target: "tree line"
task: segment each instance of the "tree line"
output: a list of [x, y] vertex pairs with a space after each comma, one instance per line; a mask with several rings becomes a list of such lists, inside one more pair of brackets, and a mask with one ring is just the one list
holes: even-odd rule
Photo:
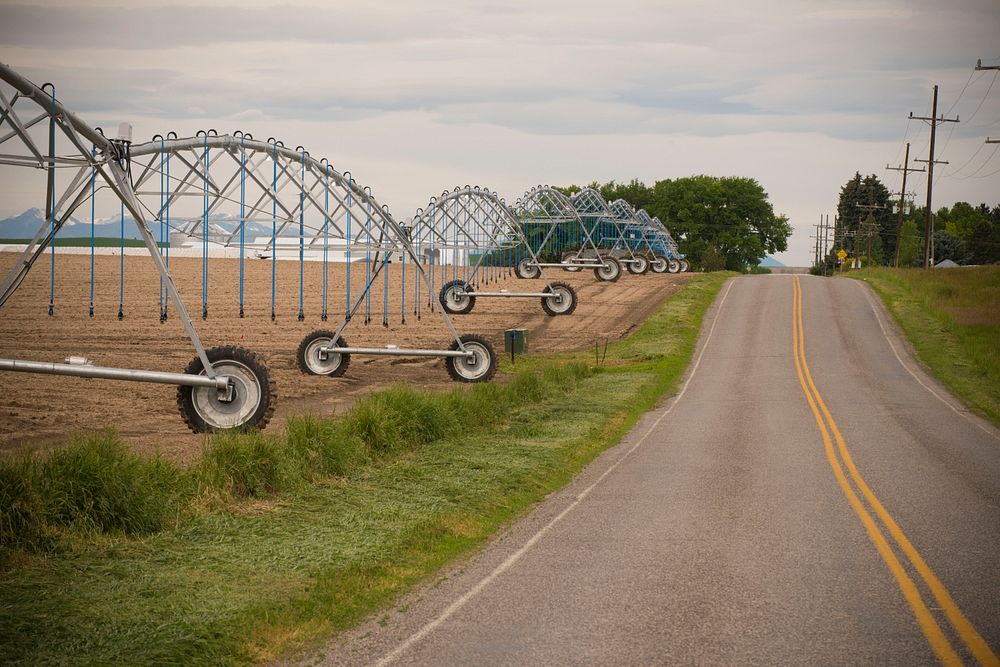
[[[836, 263], [835, 253], [842, 248], [852, 257], [861, 258], [863, 264], [896, 265], [898, 249], [898, 265], [904, 267], [922, 266], [926, 208], [906, 203], [900, 216], [899, 202], [874, 174], [862, 177], [859, 172], [841, 188], [837, 209], [834, 245], [825, 259], [829, 269]], [[985, 203], [975, 206], [966, 202], [958, 202], [950, 207], [941, 207], [934, 212], [933, 255], [934, 261], [952, 260], [958, 264], [990, 264], [1000, 262], [1000, 205], [991, 206]]]
[[[695, 268], [707, 270], [729, 269], [743, 272], [759, 264], [765, 255], [786, 250], [792, 228], [786, 216], [775, 213], [765, 190], [755, 179], [746, 177], [720, 177], [697, 175], [683, 178], [659, 180], [649, 187], [637, 179], [624, 183], [612, 181], [602, 184], [595, 182], [587, 186], [598, 190], [608, 203], [622, 198], [637, 209], [644, 208], [652, 217], [657, 217], [667, 226], [682, 252]], [[580, 186], [572, 185], [558, 189], [569, 195], [580, 190]]]

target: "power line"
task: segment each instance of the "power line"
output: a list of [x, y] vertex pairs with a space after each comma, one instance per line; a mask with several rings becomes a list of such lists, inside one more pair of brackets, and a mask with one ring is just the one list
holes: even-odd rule
[[[908, 172], [924, 172], [924, 168], [917, 169], [908, 167], [910, 144], [906, 143], [906, 156], [903, 167], [890, 167], [887, 163], [886, 168], [888, 170], [902, 171], [902, 185], [899, 193], [900, 197], [896, 234], [897, 239], [901, 233], [904, 214], [906, 191], [906, 183]], [[901, 244], [897, 240], [895, 251], [894, 266], [898, 268], [900, 259]]]
[[[975, 171], [969, 174], [958, 177], [958, 180], [965, 180], [971, 178], [983, 178], [977, 174], [984, 170], [1000, 149], [1000, 146], [997, 146]], [[988, 137], [986, 142], [984, 142], [983, 146], [988, 143], [1000, 144], [1000, 140], [990, 140]]]
[[949, 119], [943, 116], [937, 117], [938, 85], [933, 85], [932, 112], [931, 117], [916, 117], [910, 112], [909, 117], [918, 120], [922, 120], [930, 123], [931, 131], [930, 136], [929, 159], [915, 161], [927, 163], [927, 189], [924, 250], [924, 268], [932, 265], [932, 257], [931, 248], [933, 229], [933, 218], [931, 212], [932, 207], [933, 169], [936, 163], [948, 164], [946, 161], [938, 161], [934, 160], [936, 131], [938, 123], [952, 122], [957, 123], [959, 118]]
[[999, 70], [994, 75], [988, 88], [979, 104], [974, 111], [966, 120], [966, 122], [970, 122], [978, 113], [988, 97], [997, 79], [998, 75], [1000, 75], [1000, 65], [994, 69]]

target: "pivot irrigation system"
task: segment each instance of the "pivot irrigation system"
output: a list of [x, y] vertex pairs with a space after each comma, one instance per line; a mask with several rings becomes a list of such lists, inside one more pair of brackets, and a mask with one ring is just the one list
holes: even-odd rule
[[621, 264], [606, 251], [599, 248], [588, 226], [571, 200], [559, 190], [546, 185], [540, 185], [526, 192], [515, 205], [515, 214], [522, 228], [531, 253], [521, 258], [514, 267], [517, 277], [527, 279], [538, 278], [544, 268], [554, 267], [572, 270], [592, 269], [597, 280], [612, 282], [617, 281], [621, 274]]
[[[121, 282], [117, 319], [124, 319], [124, 246], [126, 213], [134, 221], [147, 253], [159, 276], [159, 321], [177, 316], [194, 349], [195, 356], [181, 373], [94, 365], [82, 356], [69, 356], [64, 363], [0, 358], [0, 370], [92, 378], [119, 379], [177, 385], [177, 405], [186, 424], [196, 432], [265, 426], [273, 413], [277, 392], [267, 367], [253, 350], [227, 345], [206, 349], [170, 274], [170, 240], [194, 241], [201, 246], [201, 318], [208, 321], [211, 308], [210, 248], [239, 249], [239, 317], [249, 314], [246, 259], [270, 260], [270, 295], [253, 294], [255, 305], [268, 297], [272, 321], [279, 316], [277, 259], [298, 259], [297, 321], [305, 320], [306, 294], [320, 297], [319, 320], [337, 324], [314, 331], [302, 339], [296, 351], [297, 366], [305, 374], [343, 376], [353, 356], [443, 357], [448, 374], [459, 382], [488, 382], [496, 371], [497, 355], [485, 336], [459, 333], [449, 315], [469, 313], [482, 298], [537, 298], [547, 315], [568, 315], [575, 311], [578, 296], [570, 285], [548, 279], [544, 269], [592, 270], [599, 281], [616, 281], [625, 267], [632, 273], [687, 266], [664, 225], [620, 201], [609, 206], [595, 190], [587, 189], [570, 198], [546, 184], [529, 189], [512, 207], [488, 188], [464, 186], [442, 194], [417, 211], [410, 225], [402, 224], [347, 172], [336, 171], [327, 159], [315, 159], [301, 145], [292, 149], [272, 137], [264, 141], [242, 132], [199, 131], [195, 136], [155, 135], [151, 141], [133, 144], [130, 126], [123, 124], [114, 140], [82, 121], [57, 99], [53, 84], [38, 86], [0, 62], [0, 166], [41, 172], [45, 179], [45, 218], [0, 285], [0, 308], [11, 298], [32, 268], [51, 250], [49, 315], [55, 315], [55, 237], [80, 209], [91, 208], [90, 317], [94, 317], [94, 224], [98, 194], [110, 192], [121, 213]], [[349, 346], [343, 335], [351, 321], [390, 323], [390, 317], [405, 325], [408, 313], [419, 320], [424, 311], [442, 319], [451, 341], [437, 348]], [[488, 289], [510, 274], [540, 282], [535, 290]], [[306, 284], [306, 257], [323, 265], [321, 285]]]
[[[413, 219], [413, 242], [425, 265], [432, 289], [440, 283], [439, 301], [444, 311], [454, 314], [470, 313], [478, 298], [537, 298], [548, 315], [567, 315], [573, 313], [577, 303], [575, 290], [565, 283], [548, 281], [536, 254], [528, 242], [514, 213], [499, 196], [486, 188], [463, 186], [431, 199], [426, 208], [418, 209]], [[536, 291], [484, 290], [523, 262], [538, 267], [537, 276], [545, 285]]]
[[[48, 313], [54, 314], [55, 260], [54, 237], [75, 211], [90, 199], [91, 203], [99, 186], [109, 188], [138, 225], [142, 238], [159, 275], [167, 298], [172, 302], [195, 349], [196, 356], [182, 373], [94, 366], [81, 357], [69, 357], [66, 364], [14, 359], [0, 359], [0, 370], [83, 377], [132, 380], [178, 385], [177, 402], [184, 419], [194, 431], [265, 425], [273, 412], [276, 393], [267, 368], [253, 352], [234, 345], [205, 349], [167, 270], [133, 183], [127, 138], [109, 140], [99, 129], [91, 128], [58, 101], [52, 83], [39, 87], [0, 62], [0, 110], [0, 165], [41, 170], [46, 178], [45, 220], [0, 285], [0, 306], [7, 302], [48, 247], [52, 247], [52, 287]], [[56, 171], [67, 172], [57, 188]]]
[[[601, 250], [624, 266], [631, 273], [637, 275], [645, 274], [649, 270], [652, 259], [651, 254], [639, 252], [626, 240], [634, 223], [630, 205], [624, 216], [610, 207], [604, 198], [593, 188], [586, 188], [575, 193], [571, 199], [590, 230], [590, 234]], [[614, 203], [624, 203], [621, 199]]]
[[[336, 253], [347, 262], [343, 316], [338, 328], [313, 332], [300, 343], [296, 359], [303, 372], [335, 376], [344, 374], [352, 355], [444, 357], [449, 375], [462, 382], [487, 381], [495, 372], [496, 356], [488, 340], [476, 334], [459, 335], [445, 310], [437, 309], [452, 337], [451, 344], [440, 349], [349, 347], [341, 335], [351, 319], [363, 311], [366, 323], [373, 319], [373, 293], [381, 282], [383, 324], [388, 324], [390, 255], [399, 256], [404, 272], [408, 261], [430, 294], [431, 284], [405, 228], [347, 173], [339, 173], [325, 160], [314, 160], [302, 146], [292, 150], [273, 138], [261, 142], [248, 134], [220, 135], [211, 130], [184, 139], [171, 134], [133, 145], [129, 127], [113, 140], [81, 120], [59, 101], [51, 84], [37, 85], [0, 63], [0, 166], [40, 170], [46, 178], [45, 219], [0, 285], [0, 307], [9, 299], [48, 248], [52, 250], [52, 289], [48, 314], [54, 314], [55, 235], [87, 201], [93, 207], [98, 189], [108, 188], [121, 204], [123, 226], [126, 211], [134, 221], [160, 278], [160, 319], [165, 321], [171, 304], [195, 350], [195, 357], [182, 373], [96, 366], [81, 357], [69, 357], [65, 363], [0, 358], [0, 370], [176, 384], [179, 410], [194, 432], [246, 427], [263, 428], [274, 411], [276, 391], [267, 368], [254, 352], [234, 345], [205, 349], [169, 272], [169, 246], [160, 248], [153, 231], [158, 225], [161, 239], [177, 231], [202, 241], [202, 319], [209, 319], [209, 243], [240, 248], [240, 316], [244, 315], [244, 262], [249, 253], [272, 259], [271, 318], [276, 319], [275, 261], [280, 250], [296, 242], [300, 261], [298, 320], [303, 320], [304, 281], [302, 263], [307, 248], [321, 251], [324, 264], [321, 320], [327, 320], [332, 289], [326, 268]], [[405, 278], [400, 299], [401, 320], [405, 322]], [[419, 318], [419, 299], [413, 303]]]
[[640, 210], [634, 215], [638, 223], [642, 241], [654, 255], [665, 258], [667, 262], [667, 269], [670, 273], [685, 272], [690, 271], [690, 264], [683, 254], [679, 252], [677, 245], [664, 224], [657, 218], [651, 218], [645, 210]]

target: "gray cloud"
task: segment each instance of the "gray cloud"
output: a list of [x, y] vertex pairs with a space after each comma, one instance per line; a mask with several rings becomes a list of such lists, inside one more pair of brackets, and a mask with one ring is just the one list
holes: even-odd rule
[[[971, 73], [976, 59], [999, 63], [1000, 5], [994, 0], [843, 0], [758, 0], [746, 3], [716, 0], [624, 0], [614, 3], [582, 3], [577, 0], [433, 0], [343, 4], [319, 0], [232, 0], [226, 8], [211, 0], [195, 5], [167, 5], [151, 0], [111, 8], [82, 0], [0, 1], [0, 58], [37, 82], [54, 81], [61, 100], [95, 125], [135, 119], [143, 134], [209, 126], [223, 132], [241, 128], [282, 138], [344, 162], [386, 190], [392, 203], [475, 178], [489, 185], [524, 189], [528, 180], [654, 179], [697, 172], [757, 174], [775, 198], [776, 208], [814, 223], [810, 205], [820, 207], [855, 170], [880, 173], [884, 163], [902, 160], [902, 139], [914, 142], [912, 154], [926, 155], [927, 127], [905, 116], [929, 114], [931, 86], [940, 83], [941, 111], [964, 118], [939, 134], [940, 157], [958, 165], [967, 162], [988, 134], [1000, 137], [1000, 85], [991, 72]], [[953, 178], [945, 168], [939, 196], [995, 200], [997, 181]], [[0, 181], [11, 202], [20, 195]]]
[[[278, 6], [257, 8], [200, 6], [118, 7], [81, 5], [58, 6], [9, 4], [0, 6], [0, 43], [31, 48], [108, 48], [138, 50], [195, 47], [209, 43], [286, 42], [350, 43], [355, 42], [388, 42], [415, 37], [410, 27], [403, 23], [382, 20], [377, 14], [360, 12], [355, 5], [344, 9]], [[441, 36], [446, 27], [428, 19], [426, 29], [436, 26], [440, 27], [421, 37]], [[461, 24], [448, 29], [449, 35], [461, 29]]]

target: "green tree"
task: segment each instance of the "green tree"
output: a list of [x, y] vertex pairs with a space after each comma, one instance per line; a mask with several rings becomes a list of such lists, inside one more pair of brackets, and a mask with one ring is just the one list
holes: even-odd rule
[[708, 272], [719, 271], [726, 268], [726, 258], [722, 255], [714, 244], [709, 243], [702, 254], [700, 264], [703, 271]]
[[863, 177], [858, 172], [841, 189], [837, 209], [837, 238], [842, 240], [843, 247], [852, 256], [864, 255], [867, 249], [867, 236], [860, 233], [862, 224], [870, 211], [877, 226], [884, 257], [894, 258], [896, 243], [896, 228], [898, 217], [892, 213], [892, 204], [889, 191], [874, 174]]
[[981, 204], [977, 210], [983, 215], [973, 230], [968, 240], [971, 262], [977, 264], [987, 264], [1000, 262], [1000, 205], [995, 206], [992, 210], [985, 204]]
[[702, 263], [702, 257], [711, 243], [725, 259], [726, 268], [741, 271], [760, 262], [766, 254], [786, 250], [791, 227], [786, 216], [775, 214], [766, 192], [755, 179], [744, 177], [717, 177], [698, 175], [678, 179], [657, 181], [652, 188], [652, 200], [646, 207], [650, 214], [659, 217], [668, 227], [678, 242], [681, 250], [697, 263]]
[[960, 264], [965, 264], [969, 262], [970, 256], [967, 245], [963, 239], [951, 233], [946, 229], [939, 228], [934, 231], [934, 262], [937, 263], [948, 259]]
[[946, 207], [939, 209], [936, 214], [935, 227], [946, 230], [950, 234], [967, 242], [971, 240], [976, 229], [982, 221], [989, 221], [988, 212], [982, 211], [982, 207], [976, 208], [965, 202], [957, 202], [950, 209]]
[[649, 209], [649, 205], [653, 199], [653, 190], [637, 179], [632, 179], [628, 184], [611, 181], [601, 186], [591, 185], [598, 190], [609, 204], [618, 199], [624, 199], [637, 209]]
[[922, 259], [922, 236], [918, 228], [917, 222], [911, 218], [906, 218], [903, 223], [900, 238], [901, 247], [900, 250], [900, 267], [911, 267], [920, 266]]
[[882, 264], [884, 259], [883, 245], [877, 222], [873, 214], [870, 212], [859, 228], [856, 238], [858, 250], [858, 254], [863, 254], [864, 258], [864, 263], [866, 266]]

